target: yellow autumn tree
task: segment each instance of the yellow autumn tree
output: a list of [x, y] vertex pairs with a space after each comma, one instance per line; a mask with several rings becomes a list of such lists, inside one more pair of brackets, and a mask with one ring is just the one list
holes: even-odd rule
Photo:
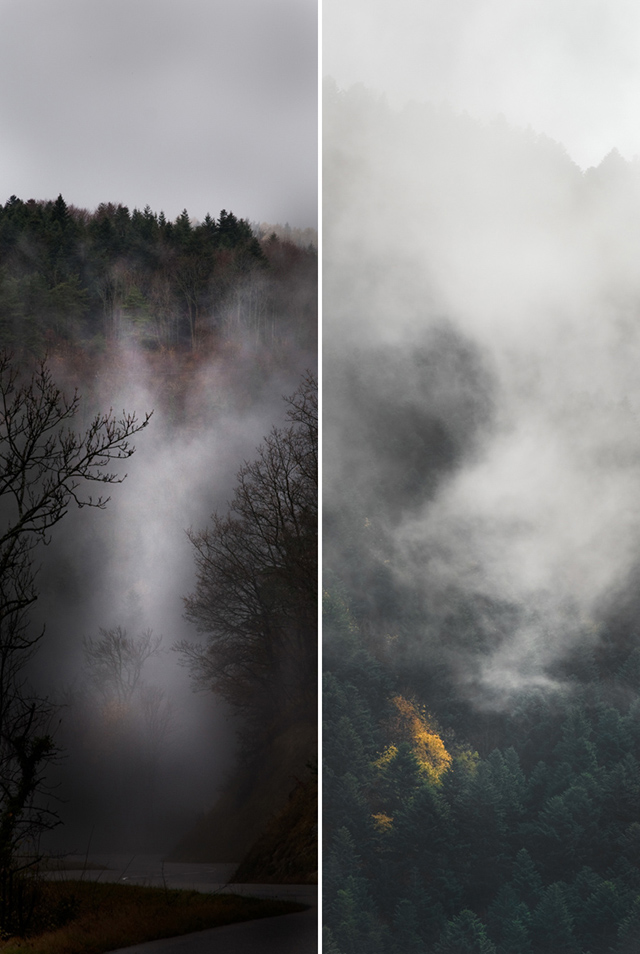
[[396, 695], [391, 700], [394, 711], [387, 724], [388, 735], [393, 741], [382, 754], [377, 764], [382, 767], [393, 759], [397, 750], [397, 743], [408, 742], [423, 772], [432, 784], [439, 784], [452, 761], [452, 757], [447, 750], [436, 726], [426, 710], [415, 702], [400, 695]]

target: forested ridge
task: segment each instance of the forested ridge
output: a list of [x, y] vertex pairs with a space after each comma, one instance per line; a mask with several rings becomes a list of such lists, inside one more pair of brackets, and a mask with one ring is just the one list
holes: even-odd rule
[[640, 649], [613, 640], [600, 653], [588, 653], [563, 668], [570, 687], [556, 693], [530, 691], [509, 713], [480, 713], [464, 703], [442, 671], [429, 673], [428, 667], [404, 667], [393, 658], [402, 637], [388, 632], [383, 640], [367, 639], [350, 608], [348, 594], [335, 580], [324, 594], [324, 904], [327, 952], [495, 952], [590, 952], [594, 954], [635, 952], [640, 936], [640, 706], [637, 697]]
[[324, 240], [324, 475], [323, 479], [324, 623], [324, 949], [327, 954], [630, 954], [640, 949], [640, 652], [638, 640], [639, 326], [640, 166], [612, 150], [597, 168], [581, 171], [560, 144], [531, 129], [514, 129], [501, 117], [484, 123], [444, 106], [413, 102], [397, 109], [360, 85], [344, 92], [329, 82], [325, 95]]
[[0, 344], [43, 352], [55, 341], [80, 342], [85, 348], [100, 349], [113, 340], [132, 340], [147, 350], [178, 348], [202, 349], [229, 336], [243, 335], [256, 346], [270, 346], [289, 335], [301, 346], [313, 347], [316, 332], [314, 281], [317, 254], [312, 246], [301, 247], [271, 231], [260, 240], [248, 222], [223, 209], [217, 219], [207, 215], [201, 223], [192, 222], [185, 209], [174, 222], [147, 207], [142, 211], [113, 203], [102, 203], [94, 212], [68, 205], [60, 194], [55, 201], [22, 200], [13, 195], [0, 209]]

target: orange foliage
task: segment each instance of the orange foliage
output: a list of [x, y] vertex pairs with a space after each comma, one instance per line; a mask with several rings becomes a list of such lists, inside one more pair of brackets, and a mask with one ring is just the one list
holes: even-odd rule
[[[443, 741], [425, 710], [414, 702], [398, 694], [391, 701], [396, 711], [389, 724], [390, 734], [399, 741], [405, 741], [409, 743], [423, 771], [433, 783], [439, 783], [452, 761], [452, 757], [446, 749]], [[391, 746], [387, 751], [392, 758], [395, 753], [395, 746]], [[385, 759], [384, 753], [380, 761]]]

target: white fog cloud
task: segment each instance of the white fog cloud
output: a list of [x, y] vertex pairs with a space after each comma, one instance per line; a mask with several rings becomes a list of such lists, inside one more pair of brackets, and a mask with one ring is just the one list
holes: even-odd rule
[[[435, 652], [454, 657], [442, 623], [461, 598], [476, 606], [479, 630], [499, 633], [491, 653], [454, 659], [462, 681], [484, 689], [483, 704], [517, 687], [546, 685], [550, 669], [576, 645], [595, 646], [606, 610], [637, 572], [640, 552], [640, 387], [639, 168], [615, 155], [585, 175], [557, 143], [501, 121], [480, 122], [451, 109], [428, 106], [390, 107], [376, 92], [328, 90], [326, 98], [325, 233], [325, 370], [345, 391], [339, 398], [327, 393], [327, 443], [325, 453], [325, 501], [331, 508], [348, 487], [386, 529], [387, 560], [398, 586], [417, 595], [427, 609], [422, 623], [413, 622], [415, 651], [427, 658]], [[510, 604], [511, 616], [494, 608]]]
[[324, 3], [324, 74], [333, 76], [344, 87], [360, 81], [398, 98], [449, 102], [456, 107], [484, 119], [503, 113], [510, 122], [532, 127], [563, 143], [574, 160], [583, 167], [595, 165], [615, 146], [629, 159], [640, 152], [636, 107], [640, 98], [640, 68], [635, 44], [640, 26], [640, 8], [630, 0], [578, 2], [574, 0], [463, 0], [459, 2], [403, 0], [390, 6], [380, 0], [340, 2]]

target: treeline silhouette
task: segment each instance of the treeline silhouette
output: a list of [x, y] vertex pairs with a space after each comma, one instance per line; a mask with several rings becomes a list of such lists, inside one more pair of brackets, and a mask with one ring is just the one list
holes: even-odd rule
[[208, 214], [202, 222], [193, 222], [185, 209], [173, 222], [146, 206], [143, 211], [112, 203], [101, 203], [94, 212], [68, 205], [60, 194], [55, 201], [22, 200], [13, 195], [0, 209], [0, 346], [25, 348], [42, 354], [54, 342], [72, 341], [97, 350], [107, 342], [131, 339], [145, 349], [201, 349], [227, 336], [242, 336], [255, 346], [273, 346], [287, 337], [306, 347], [316, 340], [316, 250], [311, 246], [301, 247], [270, 233], [261, 242], [248, 222], [223, 209], [216, 220]]

